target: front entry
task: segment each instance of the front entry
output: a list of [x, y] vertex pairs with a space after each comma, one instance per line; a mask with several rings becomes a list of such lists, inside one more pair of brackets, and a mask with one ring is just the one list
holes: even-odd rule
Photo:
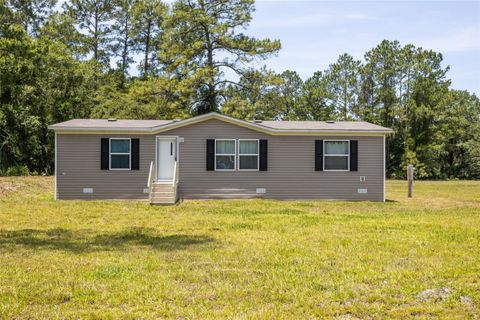
[[173, 137], [157, 137], [157, 181], [169, 181], [173, 181], [175, 163], [177, 160], [177, 138]]

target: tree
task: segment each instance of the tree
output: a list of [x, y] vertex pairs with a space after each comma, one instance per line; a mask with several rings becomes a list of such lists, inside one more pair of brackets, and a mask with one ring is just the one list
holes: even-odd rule
[[317, 71], [309, 78], [304, 83], [302, 91], [301, 112], [300, 110], [302, 120], [310, 120], [312, 121], [336, 119], [335, 110], [335, 105], [329, 102], [329, 95], [327, 90], [328, 80], [321, 71]]
[[77, 60], [79, 60], [83, 57], [88, 54], [88, 48], [86, 48], [84, 44], [86, 41], [86, 36], [77, 30], [75, 26], [75, 20], [70, 15], [63, 13], [53, 13], [44, 23], [41, 29], [41, 36], [45, 39], [47, 39], [52, 42], [60, 42], [70, 50]]
[[326, 94], [330, 101], [337, 115], [337, 119], [342, 120], [350, 120], [355, 118], [356, 116], [359, 100], [360, 78], [360, 70], [361, 62], [353, 59], [353, 57], [347, 54], [342, 54], [338, 59], [336, 63], [330, 65], [329, 67], [325, 72], [326, 84]]
[[38, 37], [32, 38], [19, 23], [9, 25], [0, 25], [0, 50], [2, 54], [0, 61], [0, 170], [4, 172], [7, 168], [19, 165], [27, 165], [29, 171], [44, 172], [51, 172], [53, 165], [53, 133], [47, 129], [48, 124], [66, 120], [75, 117], [88, 117], [91, 105], [89, 81], [91, 81], [88, 64], [81, 63], [74, 57], [69, 49], [59, 41], [53, 41], [48, 37], [44, 37], [40, 28]]
[[405, 169], [408, 164], [415, 164], [418, 176], [426, 178], [439, 177], [441, 164], [438, 160], [442, 152], [441, 139], [438, 135], [438, 127], [437, 118], [439, 114], [438, 108], [448, 91], [449, 81], [444, 78], [449, 68], [441, 68], [442, 55], [436, 52], [415, 48], [412, 44], [402, 47], [398, 41], [389, 41], [385, 40], [379, 45], [365, 54], [366, 63], [362, 70], [362, 80], [360, 100], [364, 105], [360, 105], [360, 114], [367, 115], [369, 120], [394, 129], [395, 133], [387, 138], [387, 170], [391, 176], [404, 176]]
[[277, 52], [280, 48], [280, 42], [267, 39], [259, 40], [239, 32], [241, 28], [246, 28], [251, 20], [251, 14], [254, 9], [254, 0], [234, 0], [230, 1], [208, 0], [180, 0], [174, 3], [172, 14], [164, 21], [165, 34], [160, 53], [162, 61], [165, 65], [165, 71], [171, 76], [180, 80], [181, 85], [195, 88], [196, 92], [192, 98], [192, 107], [195, 113], [199, 114], [218, 110], [220, 93], [228, 83], [237, 86], [238, 82], [226, 78], [226, 71], [241, 77], [248, 69], [247, 65], [252, 62], [255, 58], [264, 59]]
[[112, 35], [112, 42], [110, 46], [113, 55], [118, 59], [117, 64], [117, 69], [120, 75], [120, 80], [119, 87], [123, 89], [124, 88], [126, 79], [128, 75], [128, 69], [133, 60], [130, 54], [131, 49], [134, 44], [132, 37], [133, 29], [132, 14], [132, 10], [135, 4], [135, 0], [116, 0], [115, 6], [112, 13], [113, 23], [111, 27]]
[[282, 80], [273, 72], [263, 68], [258, 70], [247, 71], [241, 76], [237, 84], [228, 85], [222, 94], [224, 101], [222, 104], [222, 113], [241, 119], [253, 120], [255, 119], [264, 120], [276, 118], [276, 114], [269, 103], [268, 99], [271, 95], [268, 93]]
[[279, 81], [276, 87], [270, 91], [268, 95], [270, 105], [276, 112], [275, 120], [302, 120], [301, 111], [301, 105], [303, 82], [299, 75], [294, 71], [287, 70], [278, 75]]
[[125, 89], [120, 91], [114, 86], [105, 85], [100, 88], [98, 96], [99, 101], [93, 109], [92, 116], [98, 118], [107, 118], [112, 117], [130, 119], [172, 119], [185, 118], [188, 114], [188, 110], [186, 106], [189, 102], [185, 100], [189, 95], [178, 91], [178, 86], [167, 78], [163, 77], [158, 77], [145, 80], [137, 79], [128, 85]]
[[144, 79], [153, 74], [155, 66], [155, 62], [157, 51], [161, 42], [162, 32], [162, 24], [169, 8], [159, 0], [140, 0], [135, 3], [132, 12], [132, 36], [133, 38], [135, 51], [141, 54], [143, 59], [139, 67], [141, 73]]
[[480, 142], [478, 138], [480, 135], [480, 101], [476, 96], [465, 91], [451, 90], [441, 103], [437, 118], [440, 138], [442, 142], [442, 154], [440, 159], [441, 165], [440, 170], [443, 178], [453, 178], [476, 179], [480, 178]]
[[71, 0], [70, 2], [64, 4], [64, 8], [75, 20], [79, 27], [86, 35], [84, 44], [90, 53], [91, 53], [94, 60], [106, 66], [109, 64], [108, 46], [110, 42], [111, 28], [110, 24], [112, 19], [113, 3], [109, 0]]
[[55, 0], [8, 0], [8, 5], [13, 11], [17, 13], [18, 22], [23, 26], [26, 32], [33, 34], [35, 34], [41, 26], [45, 19], [49, 16], [53, 9], [57, 1]]

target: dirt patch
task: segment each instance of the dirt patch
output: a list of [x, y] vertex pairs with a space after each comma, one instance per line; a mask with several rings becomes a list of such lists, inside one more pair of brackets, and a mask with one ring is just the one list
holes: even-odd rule
[[445, 287], [445, 288], [432, 289], [428, 289], [421, 292], [417, 295], [417, 298], [423, 301], [433, 300], [434, 301], [442, 301], [448, 298], [452, 292], [453, 291], [449, 288]]
[[11, 192], [17, 192], [20, 187], [20, 186], [12, 182], [2, 181], [4, 182], [0, 182], [0, 196]]

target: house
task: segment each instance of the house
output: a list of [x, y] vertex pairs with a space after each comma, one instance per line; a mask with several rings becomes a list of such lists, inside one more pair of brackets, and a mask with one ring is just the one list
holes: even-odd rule
[[179, 199], [248, 198], [299, 199], [329, 199], [385, 201], [385, 135], [391, 133], [390, 129], [366, 122], [308, 121], [245, 121], [214, 113], [210, 113], [183, 120], [121, 120], [77, 119], [51, 125], [49, 128], [55, 131], [55, 199], [149, 199], [153, 203], [174, 203]]

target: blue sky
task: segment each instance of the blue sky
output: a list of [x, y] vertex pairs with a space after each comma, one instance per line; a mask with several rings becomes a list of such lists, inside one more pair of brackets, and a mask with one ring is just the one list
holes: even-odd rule
[[363, 59], [363, 54], [380, 43], [383, 39], [398, 40], [403, 45], [410, 43], [426, 49], [431, 49], [443, 53], [444, 66], [451, 66], [448, 76], [452, 81], [452, 87], [456, 89], [466, 89], [480, 96], [480, 1], [331, 1], [257, 0], [253, 20], [246, 33], [260, 38], [267, 37], [281, 40], [282, 48], [277, 57], [271, 58], [265, 62], [268, 67], [278, 72], [288, 69], [297, 71], [304, 80], [317, 70], [323, 70], [336, 60], [339, 55], [346, 52], [358, 59]]

